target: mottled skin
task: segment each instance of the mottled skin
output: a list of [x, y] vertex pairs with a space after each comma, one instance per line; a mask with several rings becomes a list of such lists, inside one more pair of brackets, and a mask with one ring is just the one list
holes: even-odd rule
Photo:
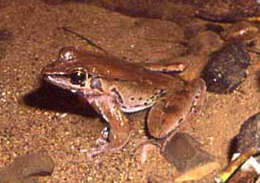
[[187, 82], [177, 76], [172, 76], [162, 73], [154, 71], [155, 67], [152, 66], [152, 71], [148, 68], [150, 65], [143, 66], [131, 63], [125, 62], [113, 57], [105, 57], [71, 47], [61, 49], [58, 60], [44, 68], [42, 73], [46, 81], [65, 89], [75, 92], [90, 104], [110, 125], [110, 131], [108, 139], [106, 143], [89, 153], [94, 154], [109, 150], [121, 149], [128, 141], [131, 129], [128, 119], [124, 113], [130, 113], [142, 110], [147, 108], [151, 108], [148, 115], [147, 124], [150, 135], [157, 139], [162, 139], [171, 134], [171, 132], [175, 131], [179, 124], [191, 119], [194, 114], [198, 113], [205, 99], [206, 88], [203, 79], [198, 79], [191, 82]]

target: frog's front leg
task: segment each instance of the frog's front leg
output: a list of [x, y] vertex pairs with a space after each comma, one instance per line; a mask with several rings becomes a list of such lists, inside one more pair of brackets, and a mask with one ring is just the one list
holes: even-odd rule
[[93, 156], [103, 152], [114, 151], [119, 150], [125, 146], [128, 141], [130, 134], [130, 129], [129, 120], [121, 110], [119, 106], [113, 96], [102, 94], [104, 95], [96, 96], [89, 96], [87, 99], [90, 104], [96, 111], [98, 113], [110, 124], [110, 130], [108, 139], [104, 139], [107, 140], [103, 144], [96, 148], [91, 149], [87, 154], [89, 158], [93, 157]]

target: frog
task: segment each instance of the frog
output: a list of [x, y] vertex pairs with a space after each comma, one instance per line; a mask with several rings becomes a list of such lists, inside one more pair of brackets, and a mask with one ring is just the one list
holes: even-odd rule
[[43, 68], [42, 73], [43, 78], [46, 82], [77, 94], [80, 98], [88, 103], [109, 125], [109, 131], [105, 130], [100, 139], [102, 139], [97, 147], [88, 150], [88, 156], [92, 157], [103, 152], [114, 152], [123, 148], [127, 143], [132, 133], [131, 125], [134, 125], [126, 115], [148, 109], [146, 123], [148, 132], [150, 137], [163, 143], [170, 136], [177, 131], [181, 124], [185, 124], [186, 121], [191, 121], [195, 116], [199, 115], [204, 103], [206, 99], [206, 85], [202, 78], [197, 78], [191, 81], [187, 81], [176, 75], [169, 75], [173, 70], [182, 68], [184, 67], [177, 67], [166, 64], [161, 68], [156, 64], [139, 64], [125, 61], [110, 55], [104, 55], [95, 53], [75, 47], [65, 47], [60, 50], [59, 55], [57, 60]]

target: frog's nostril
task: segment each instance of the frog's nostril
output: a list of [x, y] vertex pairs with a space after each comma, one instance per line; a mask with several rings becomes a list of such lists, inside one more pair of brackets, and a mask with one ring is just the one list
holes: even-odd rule
[[98, 78], [94, 78], [91, 80], [90, 87], [93, 89], [99, 89], [100, 91], [104, 91], [102, 89], [102, 85], [99, 79]]
[[180, 118], [178, 121], [178, 126], [183, 120], [183, 118]]

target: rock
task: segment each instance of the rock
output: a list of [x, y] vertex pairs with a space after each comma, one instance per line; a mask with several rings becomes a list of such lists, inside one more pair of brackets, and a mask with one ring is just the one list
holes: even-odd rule
[[247, 120], [245, 121], [241, 127], [239, 134], [237, 135], [235, 139], [236, 141], [236, 152], [240, 152], [239, 153], [243, 152], [252, 147], [259, 147], [260, 143], [260, 112], [252, 116]]
[[244, 44], [239, 41], [232, 41], [227, 43], [224, 47], [217, 51], [212, 53], [208, 63], [202, 72], [202, 76], [206, 83], [208, 90], [209, 91], [217, 93], [229, 93], [233, 91], [239, 84], [245, 80], [246, 76], [246, 70], [250, 62], [250, 58]]
[[167, 143], [162, 151], [162, 155], [171, 163], [178, 169], [179, 175], [175, 180], [175, 182], [179, 182], [191, 180], [199, 180], [213, 171], [220, 168], [220, 164], [216, 161], [214, 157], [208, 153], [200, 149], [201, 144], [198, 143], [194, 138], [187, 134], [183, 133], [176, 133]]
[[[260, 112], [249, 118], [249, 119], [245, 121], [241, 128], [239, 133], [236, 137], [234, 143], [235, 145], [232, 159], [234, 159], [234, 156], [239, 155], [235, 160], [231, 161], [227, 167], [221, 172], [219, 174], [216, 178], [220, 182], [224, 182], [232, 176], [232, 182], [230, 179], [230, 183], [240, 182], [243, 183], [249, 183], [253, 182], [256, 177], [257, 172], [260, 164], [259, 156], [253, 157], [254, 155], [259, 153], [260, 118]], [[238, 169], [239, 169], [234, 175], [232, 174]]]
[[37, 152], [39, 153], [34, 153], [21, 156], [17, 158], [8, 166], [2, 169], [0, 173], [0, 183], [35, 183], [37, 179], [35, 179], [39, 176], [42, 176], [51, 175], [54, 169], [54, 163], [50, 156], [45, 152]]

